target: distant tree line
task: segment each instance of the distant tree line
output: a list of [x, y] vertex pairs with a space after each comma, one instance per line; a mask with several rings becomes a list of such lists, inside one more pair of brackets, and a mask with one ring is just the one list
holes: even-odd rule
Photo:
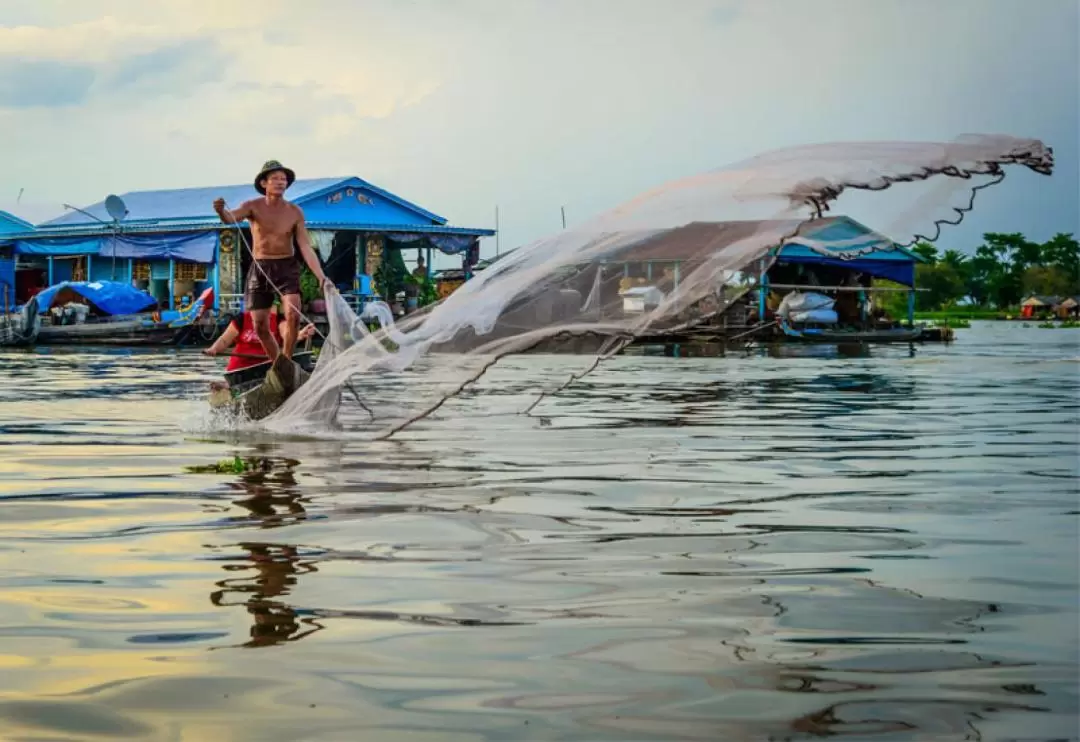
[[964, 300], [979, 307], [1005, 309], [1018, 306], [1025, 298], [1032, 295], [1065, 297], [1080, 294], [1080, 245], [1072, 234], [1060, 233], [1045, 243], [1030, 242], [1021, 234], [985, 233], [983, 242], [971, 257], [956, 250], [947, 250], [940, 254], [934, 244], [918, 242], [912, 249], [928, 262], [916, 265], [916, 287], [927, 290], [916, 293], [917, 309], [930, 311], [951, 307]]

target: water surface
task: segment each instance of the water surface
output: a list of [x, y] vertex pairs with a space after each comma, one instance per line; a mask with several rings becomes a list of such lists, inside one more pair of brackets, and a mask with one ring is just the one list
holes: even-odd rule
[[[523, 416], [535, 388], [581, 368], [582, 359], [528, 356], [497, 365], [477, 390], [385, 443], [199, 431], [205, 385], [222, 364], [191, 351], [41, 350], [0, 352], [0, 738], [7, 740], [620, 740], [808, 739], [828, 735], [874, 740], [1077, 739], [1080, 332], [978, 322], [953, 345], [877, 347], [865, 353], [826, 347], [738, 353], [715, 359], [620, 358]], [[380, 383], [378, 393], [409, 395], [409, 388]], [[239, 457], [238, 471], [203, 471]], [[347, 398], [345, 421], [363, 417]]]

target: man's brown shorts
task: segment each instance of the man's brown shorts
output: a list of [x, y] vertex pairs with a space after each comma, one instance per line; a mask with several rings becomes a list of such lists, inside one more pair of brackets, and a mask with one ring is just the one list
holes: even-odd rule
[[274, 259], [263, 259], [255, 261], [250, 267], [246, 286], [245, 305], [246, 310], [263, 310], [271, 308], [278, 295], [300, 294], [300, 263], [295, 257]]

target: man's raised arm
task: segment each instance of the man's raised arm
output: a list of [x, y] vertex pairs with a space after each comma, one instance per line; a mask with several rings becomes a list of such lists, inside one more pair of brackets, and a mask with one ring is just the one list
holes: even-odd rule
[[221, 221], [227, 224], [237, 224], [249, 218], [252, 213], [250, 202], [244, 202], [236, 209], [231, 211], [225, 208], [225, 202], [223, 198], [219, 198], [214, 201], [213, 206]]

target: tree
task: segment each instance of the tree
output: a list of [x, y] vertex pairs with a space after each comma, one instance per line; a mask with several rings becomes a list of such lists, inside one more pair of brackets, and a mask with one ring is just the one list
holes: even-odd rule
[[962, 273], [966, 268], [968, 264], [968, 256], [954, 249], [948, 249], [942, 256], [939, 262], [950, 266], [959, 273]]
[[993, 249], [984, 245], [978, 248], [974, 257], [968, 262], [965, 278], [966, 292], [977, 305], [985, 306], [996, 302], [996, 288], [1004, 279], [1004, 273], [1002, 265]]
[[963, 279], [956, 269], [950, 265], [942, 262], [932, 265], [916, 265], [916, 283], [919, 288], [926, 290], [916, 293], [916, 307], [921, 310], [934, 310], [944, 305], [952, 303], [964, 296], [966, 292], [966, 287]]
[[1056, 270], [1061, 276], [1062, 293], [1072, 295], [1080, 293], [1080, 244], [1072, 234], [1058, 233], [1050, 240], [1042, 245], [1042, 253], [1045, 264]]
[[934, 264], [938, 261], [937, 248], [932, 244], [927, 242], [921, 241], [915, 244], [910, 250], [926, 260], [928, 264]]
[[911, 250], [927, 262], [916, 266], [916, 280], [919, 287], [928, 290], [918, 293], [917, 306], [921, 309], [934, 309], [968, 295], [975, 304], [1003, 309], [1016, 306], [1030, 294], [1066, 296], [1080, 294], [1080, 245], [1071, 233], [1059, 233], [1045, 243], [1032, 242], [1020, 233], [986, 233], [972, 257], [955, 250], [947, 250], [940, 254], [934, 244], [918, 242]]
[[1051, 266], [1031, 266], [1025, 270], [1022, 279], [1023, 293], [1026, 297], [1032, 295], [1051, 296], [1064, 296], [1074, 293], [1074, 284], [1065, 273]]

